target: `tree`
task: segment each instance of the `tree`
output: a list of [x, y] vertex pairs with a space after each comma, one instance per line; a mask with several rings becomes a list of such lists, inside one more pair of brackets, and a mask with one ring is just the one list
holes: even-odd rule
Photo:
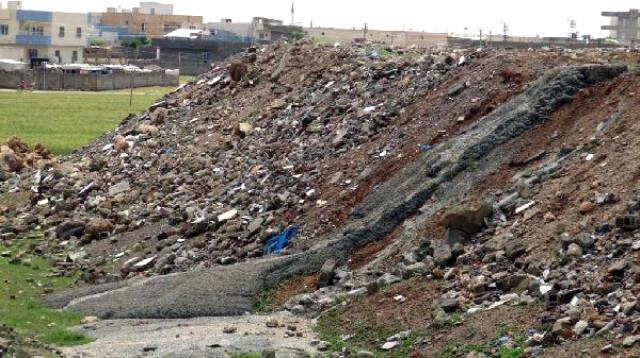
[[132, 38], [121, 40], [121, 45], [124, 47], [136, 48], [143, 47], [147, 47], [151, 45], [151, 41], [149, 38], [145, 37], [135, 37], [137, 38]]

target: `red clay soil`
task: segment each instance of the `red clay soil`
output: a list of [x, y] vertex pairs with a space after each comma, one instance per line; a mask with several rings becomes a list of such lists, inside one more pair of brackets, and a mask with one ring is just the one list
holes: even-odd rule
[[[472, 198], [503, 191], [514, 184], [513, 175], [537, 168], [540, 164], [556, 157], [561, 148], [583, 148], [579, 154], [570, 159], [563, 168], [532, 193], [531, 197], [536, 203], [525, 218], [519, 217], [512, 220], [507, 227], [518, 220], [518, 224], [512, 227], [511, 232], [528, 246], [528, 259], [545, 263], [556, 261], [561, 244], [560, 233], [574, 235], [584, 230], [591, 231], [599, 224], [613, 222], [614, 217], [626, 211], [626, 202], [637, 197], [638, 192], [633, 186], [640, 177], [640, 168], [637, 164], [637, 150], [640, 146], [640, 77], [633, 74], [625, 74], [616, 80], [582, 91], [575, 100], [557, 111], [547, 122], [507, 145], [513, 153], [511, 165], [504, 165], [491, 175], [468, 196]], [[443, 280], [425, 281], [413, 279], [392, 287], [388, 290], [348, 305], [340, 315], [341, 329], [347, 332], [359, 326], [368, 327], [385, 324], [399, 330], [422, 328], [430, 321], [432, 301], [447, 290], [448, 282]], [[426, 334], [426, 341], [416, 347], [415, 356], [432, 357], [447, 349], [447, 343], [488, 343], [506, 328], [520, 334], [538, 326], [545, 316], [545, 308], [537, 306], [524, 308], [504, 307], [469, 317], [463, 325]], [[607, 356], [599, 352], [606, 343], [620, 344], [619, 339], [608, 337], [604, 339], [582, 340], [546, 350], [544, 356], [573, 357], [585, 354], [592, 356]], [[613, 203], [595, 207], [593, 211], [582, 214], [577, 210], [583, 201], [594, 202], [597, 193], [613, 193], [616, 199]], [[373, 258], [383, 245], [371, 245], [354, 254], [354, 261], [360, 264]], [[601, 122], [614, 117], [619, 119], [595, 139], [596, 129]], [[610, 356], [633, 357], [640, 356], [640, 350], [632, 349]], [[409, 297], [405, 303], [399, 304], [392, 299], [396, 293]], [[525, 160], [542, 152], [547, 154], [529, 163], [523, 164]], [[543, 215], [548, 212], [553, 213], [557, 219], [545, 222]], [[614, 234], [610, 233], [597, 240], [615, 240]], [[585, 159], [587, 153], [594, 154], [594, 159], [589, 161]], [[431, 223], [439, 222], [436, 215]], [[385, 243], [392, 240], [387, 236]]]
[[[640, 115], [640, 98], [634, 94], [640, 93], [640, 79], [633, 75], [626, 75], [608, 84], [603, 84], [581, 92], [574, 101], [557, 112], [550, 121], [531, 131], [525, 136], [510, 144], [516, 159], [526, 158], [542, 151], [547, 152], [545, 160], [556, 156], [560, 148], [584, 146], [585, 150], [581, 156], [574, 158], [549, 180], [543, 184], [542, 189], [530, 198], [537, 203], [532, 216], [515, 227], [512, 233], [518, 237], [523, 237], [530, 248], [530, 254], [534, 259], [546, 261], [554, 259], [560, 246], [559, 234], [564, 232], [573, 235], [603, 223], [612, 222], [614, 216], [623, 213], [627, 201], [633, 198], [635, 194], [628, 185], [637, 181], [640, 171], [637, 166], [634, 148], [640, 145], [640, 126], [637, 120]], [[504, 166], [490, 177], [473, 195], [482, 195], [485, 190], [499, 190], [512, 180], [515, 173], [532, 168], [540, 163], [534, 162], [525, 167], [516, 168]], [[577, 211], [582, 202], [594, 200], [596, 193], [613, 193], [617, 198], [615, 203], [600, 207], [587, 214], [582, 214]], [[598, 124], [613, 116], [620, 116], [619, 121], [611, 125], [610, 129], [595, 141], [589, 139], [595, 135]], [[558, 219], [545, 223], [543, 217], [548, 211]], [[586, 153], [594, 154], [594, 159], [590, 161], [585, 160]]]

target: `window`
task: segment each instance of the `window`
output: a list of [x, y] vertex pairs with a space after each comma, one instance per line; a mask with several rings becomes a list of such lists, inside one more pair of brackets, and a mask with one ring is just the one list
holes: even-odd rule
[[34, 26], [30, 28], [31, 36], [44, 36], [44, 28], [41, 26]]
[[0, 36], [7, 35], [8, 35], [9, 31], [9, 27], [8, 25], [0, 24]]
[[143, 23], [141, 25], [141, 30], [143, 33], [146, 32], [146, 25], [147, 24]]
[[55, 50], [55, 51], [54, 55], [57, 60], [58, 63], [62, 63], [62, 60], [60, 50]]
[[180, 28], [180, 24], [178, 23], [169, 22], [164, 24], [164, 32], [168, 33], [179, 29]]
[[78, 51], [73, 50], [72, 55], [71, 62], [74, 63], [78, 62]]
[[38, 58], [38, 50], [36, 49], [28, 49], [28, 56], [30, 59], [37, 58]]
[[156, 13], [156, 9], [155, 8], [151, 8], [150, 10], [150, 14], [153, 15], [157, 14]]
[[65, 36], [65, 27], [59, 27], [59, 36], [60, 38], [64, 38]]
[[82, 29], [81, 27], [77, 27], [76, 30], [76, 36], [77, 38], [81, 38], [82, 36]]

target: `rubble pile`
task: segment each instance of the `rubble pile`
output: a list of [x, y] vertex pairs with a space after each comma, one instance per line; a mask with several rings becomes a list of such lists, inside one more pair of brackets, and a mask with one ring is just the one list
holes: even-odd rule
[[[640, 91], [636, 74], [604, 67], [592, 66], [588, 71], [565, 66], [588, 63], [637, 62], [637, 54], [613, 51], [525, 50], [401, 50], [384, 56], [365, 48], [324, 47], [303, 42], [248, 50], [163, 98], [142, 114], [125, 119], [117, 129], [57, 164], [38, 165], [19, 144], [8, 145], [3, 193], [29, 193], [28, 203], [0, 207], [1, 238], [12, 241], [25, 232], [41, 230], [67, 256], [58, 266], [60, 275], [67, 267], [82, 268], [84, 282], [102, 283], [140, 275], [159, 274], [228, 265], [265, 255], [307, 251], [321, 237], [350, 218], [362, 219], [367, 213], [350, 210], [369, 196], [377, 203], [362, 206], [377, 214], [396, 204], [397, 227], [357, 232], [379, 236], [355, 252], [347, 263], [327, 259], [318, 276], [318, 291], [293, 297], [283, 306], [296, 313], [315, 313], [377, 294], [407, 279], [418, 279], [434, 283], [432, 307], [425, 319], [430, 330], [448, 326], [456, 315], [466, 320], [509, 305], [546, 307], [536, 318], [538, 325], [526, 332], [526, 352], [534, 354], [544, 347], [613, 332], [628, 347], [640, 340], [640, 306], [636, 300], [640, 271], [635, 252], [640, 250], [640, 195], [625, 186], [638, 180], [632, 148], [637, 148], [640, 129], [632, 120], [640, 104], [630, 90]], [[422, 192], [378, 190], [388, 179], [411, 164], [411, 180], [397, 184], [438, 182]], [[549, 82], [547, 87], [528, 87], [536, 78], [552, 78], [543, 71], [562, 67], [566, 82]], [[391, 351], [411, 334], [402, 331], [379, 347]], [[423, 339], [415, 342], [414, 349], [428, 352], [436, 340]], [[377, 198], [389, 192], [406, 193], [411, 199]], [[405, 295], [395, 295], [393, 305], [411, 304]], [[563, 84], [580, 85], [566, 92], [557, 89]], [[501, 345], [515, 343], [508, 336]]]
[[[628, 94], [640, 87], [637, 75], [628, 74], [602, 87], [585, 91], [572, 103], [554, 115], [550, 122], [530, 132], [527, 137], [510, 144], [513, 158], [490, 177], [491, 182], [474, 189], [464, 203], [449, 207], [420, 224], [414, 239], [386, 247], [364, 269], [352, 270], [332, 267], [322, 274], [333, 279], [317, 292], [292, 297], [284, 307], [294, 312], [319, 312], [336, 305], [373, 295], [401, 281], [416, 278], [434, 283], [437, 289], [426, 325], [440, 335], [454, 322], [459, 325], [504, 307], [523, 307], [519, 315], [530, 315], [527, 328], [512, 334], [503, 334], [491, 342], [495, 355], [499, 348], [520, 349], [525, 356], [546, 356], [555, 345], [567, 346], [574, 353], [637, 355], [640, 338], [640, 306], [638, 302], [640, 271], [637, 254], [640, 249], [640, 195], [632, 185], [638, 172], [633, 148], [637, 145], [640, 126], [635, 122], [640, 102]], [[414, 345], [415, 352], [433, 354], [443, 347], [435, 340], [428, 337]], [[602, 339], [596, 348], [573, 348], [588, 338]], [[397, 295], [389, 306], [410, 304], [404, 295]], [[486, 357], [485, 353], [465, 352], [462, 357]], [[598, 103], [590, 106], [596, 97]]]
[[263, 255], [266, 241], [292, 225], [302, 227], [299, 238], [312, 237], [324, 223], [311, 226], [301, 218], [311, 210], [326, 207], [332, 198], [322, 197], [322, 186], [328, 183], [342, 188], [345, 196], [357, 189], [363, 170], [392, 155], [392, 143], [368, 149], [367, 158], [336, 171], [334, 165], [339, 158], [348, 163], [351, 154], [378, 139], [407, 108], [441, 83], [449, 71], [467, 65], [476, 56], [474, 52], [424, 51], [399, 52], [384, 59], [363, 49], [324, 48], [301, 42], [291, 46], [280, 45], [264, 50], [254, 49], [219, 66], [156, 103], [146, 113], [128, 118], [115, 130], [66, 159], [62, 165], [10, 178], [3, 185], [8, 190], [33, 191], [31, 204], [18, 209], [12, 226], [3, 230], [41, 229], [67, 249], [77, 247], [77, 257], [91, 261], [86, 267], [92, 268], [105, 262], [115, 262], [124, 277], [148, 270], [164, 273], [189, 269], [197, 265], [227, 264]]
[[0, 181], [7, 180], [11, 174], [19, 172], [26, 168], [37, 169], [41, 169], [52, 165], [52, 157], [46, 148], [38, 143], [31, 151], [28, 146], [22, 142], [20, 138], [14, 137], [7, 139], [6, 143], [0, 146]]

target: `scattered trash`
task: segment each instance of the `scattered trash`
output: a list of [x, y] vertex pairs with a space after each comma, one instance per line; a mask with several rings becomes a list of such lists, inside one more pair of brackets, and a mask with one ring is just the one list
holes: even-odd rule
[[531, 201], [527, 203], [517, 208], [516, 207], [515, 214], [519, 214], [527, 210], [533, 206], [534, 204], [535, 206], [535, 201]]
[[286, 229], [280, 234], [273, 237], [267, 241], [264, 251], [265, 255], [269, 255], [273, 254], [278, 256], [284, 248], [288, 245], [289, 241], [293, 239], [297, 234], [300, 229], [296, 226], [291, 226]]

